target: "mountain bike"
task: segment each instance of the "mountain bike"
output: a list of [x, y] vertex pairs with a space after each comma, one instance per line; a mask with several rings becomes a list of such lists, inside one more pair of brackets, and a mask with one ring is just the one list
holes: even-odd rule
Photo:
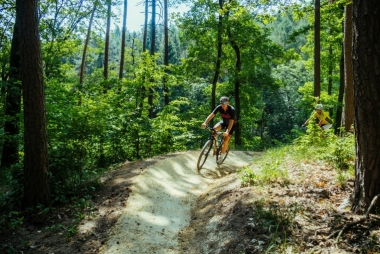
[[211, 150], [213, 151], [213, 156], [217, 155], [216, 156], [216, 162], [218, 165], [222, 164], [227, 157], [230, 148], [228, 147], [225, 154], [221, 154], [222, 150], [223, 140], [224, 142], [223, 132], [217, 131], [212, 128], [208, 126], [207, 125], [206, 129], [211, 132], [209, 137], [202, 149], [198, 160], [197, 165], [198, 173], [206, 161], [208, 157]]

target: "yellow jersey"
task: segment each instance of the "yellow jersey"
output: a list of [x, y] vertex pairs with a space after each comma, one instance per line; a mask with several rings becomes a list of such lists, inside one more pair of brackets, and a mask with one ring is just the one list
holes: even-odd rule
[[330, 117], [328, 112], [326, 112], [322, 111], [319, 115], [317, 111], [314, 111], [311, 115], [310, 119], [311, 118], [318, 119], [318, 121], [317, 123], [321, 122], [321, 125], [331, 124], [333, 123], [333, 119]]

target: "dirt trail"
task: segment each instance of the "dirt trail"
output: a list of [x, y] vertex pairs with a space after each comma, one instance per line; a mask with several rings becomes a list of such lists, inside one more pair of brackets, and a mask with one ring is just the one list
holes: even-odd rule
[[197, 198], [207, 191], [210, 184], [214, 185], [225, 176], [246, 165], [250, 164], [253, 158], [252, 154], [232, 150], [223, 165], [217, 167], [214, 157], [208, 159], [200, 173], [197, 172], [196, 167], [199, 151], [192, 151], [179, 154], [175, 156], [162, 160], [148, 167], [142, 174], [138, 176], [132, 188], [131, 194], [119, 220], [109, 232], [109, 238], [99, 251], [102, 253], [183, 253], [178, 240], [178, 234], [190, 224], [191, 218], [191, 211], [195, 207]]

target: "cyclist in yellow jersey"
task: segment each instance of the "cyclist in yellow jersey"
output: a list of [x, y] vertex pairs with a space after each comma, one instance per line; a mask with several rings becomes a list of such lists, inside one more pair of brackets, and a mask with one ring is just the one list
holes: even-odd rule
[[318, 126], [319, 126], [324, 130], [326, 130], [332, 127], [333, 119], [330, 117], [328, 112], [323, 111], [323, 105], [321, 104], [317, 104], [315, 107], [315, 111], [311, 114], [310, 118], [301, 126], [305, 127], [308, 124], [310, 120], [317, 119], [318, 119], [317, 122]]

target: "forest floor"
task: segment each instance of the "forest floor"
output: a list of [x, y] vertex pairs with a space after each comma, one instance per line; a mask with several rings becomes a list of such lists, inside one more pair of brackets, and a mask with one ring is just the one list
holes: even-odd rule
[[21, 227], [16, 230], [0, 232], [0, 253], [52, 253], [56, 254], [71, 253], [195, 253], [224, 253], [228, 254], [253, 253], [379, 253], [379, 244], [380, 229], [378, 217], [372, 215], [364, 222], [363, 217], [352, 213], [348, 197], [352, 194], [353, 183], [349, 181], [347, 186], [343, 189], [338, 185], [336, 171], [326, 165], [305, 162], [300, 164], [290, 162], [287, 167], [289, 182], [275, 182], [262, 186], [253, 186], [243, 187], [235, 170], [247, 166], [255, 168], [255, 161], [261, 154], [252, 152], [232, 151], [224, 163], [218, 167], [213, 158], [209, 158], [200, 172], [195, 169], [199, 150], [165, 155], [134, 162], [126, 162], [118, 169], [107, 173], [102, 179], [102, 186], [95, 194], [90, 204], [85, 202], [79, 213], [77, 204], [73, 204], [55, 208], [45, 216], [44, 220], [32, 223], [25, 219]]

